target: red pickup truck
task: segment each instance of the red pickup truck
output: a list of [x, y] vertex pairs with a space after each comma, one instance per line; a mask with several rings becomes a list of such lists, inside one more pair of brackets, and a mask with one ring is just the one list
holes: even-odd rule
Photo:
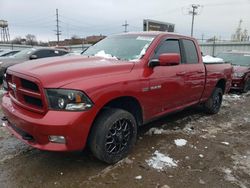
[[231, 83], [232, 68], [230, 64], [218, 64], [204, 65], [199, 47], [195, 39], [177, 34], [146, 32], [115, 35], [108, 37], [85, 51], [84, 56], [52, 58], [25, 63], [8, 68], [6, 77], [4, 81], [4, 86], [7, 91], [2, 100], [2, 108], [5, 115], [4, 119], [5, 124], [14, 135], [33, 147], [43, 150], [58, 151], [68, 151], [81, 150], [88, 146], [97, 158], [108, 163], [115, 163], [126, 156], [136, 141], [137, 127], [165, 114], [183, 109], [192, 105], [203, 104], [205, 110], [212, 115], [219, 111], [224, 93], [230, 89]]

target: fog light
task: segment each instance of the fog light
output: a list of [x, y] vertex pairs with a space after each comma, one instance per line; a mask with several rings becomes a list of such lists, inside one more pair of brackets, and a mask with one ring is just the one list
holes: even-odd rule
[[49, 137], [49, 141], [55, 143], [65, 144], [66, 142], [66, 140], [64, 136], [60, 136], [50, 135]]
[[234, 87], [237, 87], [237, 84], [234, 84]]

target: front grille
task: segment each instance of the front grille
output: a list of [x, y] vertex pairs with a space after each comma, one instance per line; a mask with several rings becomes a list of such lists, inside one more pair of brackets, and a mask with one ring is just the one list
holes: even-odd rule
[[26, 89], [34, 91], [39, 92], [39, 88], [38, 88], [37, 84], [34, 83], [28, 80], [24, 79], [20, 79], [21, 81], [21, 86]]
[[43, 107], [42, 101], [41, 100], [34, 97], [29, 96], [25, 95], [23, 96], [25, 101], [25, 102], [31, 105], [37, 106], [41, 108]]
[[39, 83], [32, 79], [30, 80], [26, 78], [24, 78], [11, 74], [7, 74], [6, 80], [7, 80], [9, 90], [9, 94], [13, 102], [14, 102], [18, 105], [29, 110], [42, 113], [45, 111], [45, 108], [42, 91], [39, 86]]

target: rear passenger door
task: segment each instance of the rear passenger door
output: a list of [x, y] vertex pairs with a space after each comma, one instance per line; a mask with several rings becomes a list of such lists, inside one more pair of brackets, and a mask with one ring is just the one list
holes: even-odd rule
[[198, 51], [195, 44], [192, 40], [188, 39], [181, 39], [180, 42], [181, 42], [181, 46], [183, 53], [183, 62], [181, 66], [184, 71], [179, 74], [176, 75], [184, 80], [184, 87], [183, 89], [184, 99], [183, 99], [185, 104], [195, 103], [199, 101], [203, 92], [205, 83], [205, 68], [203, 63], [199, 60], [200, 56], [198, 55]]

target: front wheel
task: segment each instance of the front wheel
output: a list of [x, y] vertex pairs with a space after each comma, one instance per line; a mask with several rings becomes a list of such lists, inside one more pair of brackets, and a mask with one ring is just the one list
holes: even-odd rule
[[209, 99], [205, 102], [204, 107], [205, 111], [209, 114], [215, 114], [219, 112], [221, 105], [222, 104], [223, 92], [221, 88], [218, 88], [216, 87], [213, 92]]
[[125, 110], [119, 109], [114, 109], [104, 109], [101, 113], [97, 118], [90, 133], [89, 146], [94, 156], [103, 161], [110, 164], [115, 163], [124, 158], [125, 158], [135, 143], [137, 134], [137, 124], [135, 119], [133, 115]]

